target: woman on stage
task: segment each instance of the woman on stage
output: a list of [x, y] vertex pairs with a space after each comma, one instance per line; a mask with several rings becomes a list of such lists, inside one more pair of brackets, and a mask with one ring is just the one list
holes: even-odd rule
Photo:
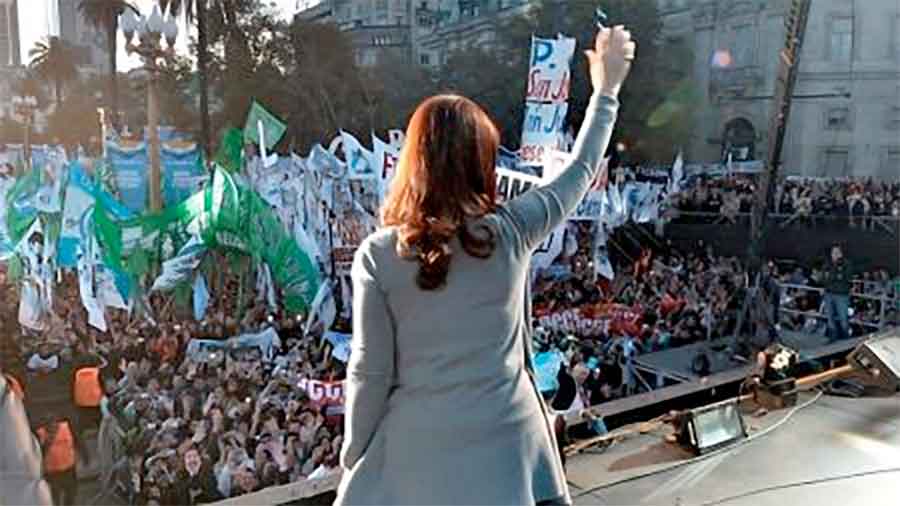
[[383, 228], [362, 242], [353, 262], [353, 337], [347, 375], [346, 438], [340, 455], [344, 473], [335, 504], [486, 505], [571, 504], [548, 413], [534, 382], [531, 360], [530, 302], [526, 296], [531, 252], [577, 207], [594, 180], [611, 136], [618, 108], [617, 95], [629, 71], [636, 47], [622, 26], [601, 30], [587, 55], [594, 92], [572, 153], [573, 159], [556, 180], [501, 205], [495, 204], [495, 161], [500, 135], [488, 115], [470, 99], [452, 95], [435, 96], [422, 103], [411, 118], [397, 173], [381, 213]]

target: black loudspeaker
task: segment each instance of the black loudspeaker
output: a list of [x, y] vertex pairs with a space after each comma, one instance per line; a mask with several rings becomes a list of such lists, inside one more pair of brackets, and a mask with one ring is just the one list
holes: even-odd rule
[[848, 361], [856, 368], [867, 373], [870, 378], [880, 385], [891, 390], [900, 390], [900, 328], [895, 327], [877, 333], [871, 338], [859, 345], [848, 357]]
[[680, 443], [699, 455], [713, 451], [738, 441], [746, 437], [746, 431], [737, 400], [733, 399], [695, 409], [686, 412], [681, 420], [680, 435]]

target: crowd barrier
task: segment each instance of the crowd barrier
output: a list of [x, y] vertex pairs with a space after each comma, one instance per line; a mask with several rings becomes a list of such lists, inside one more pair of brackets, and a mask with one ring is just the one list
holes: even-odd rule
[[[900, 262], [900, 249], [897, 242], [900, 237], [900, 221], [890, 217], [879, 217], [879, 221], [890, 228], [891, 234], [879, 227], [875, 229], [849, 226], [848, 217], [830, 216], [820, 216], [817, 224], [792, 223], [785, 227], [780, 226], [778, 221], [770, 221], [762, 254], [770, 258], [806, 259], [811, 261], [816, 258], [825, 261], [833, 244], [844, 245], [844, 253], [858, 269], [865, 270], [884, 268], [897, 275]], [[678, 246], [694, 246], [701, 240], [713, 246], [718, 254], [742, 258], [746, 256], [751, 232], [749, 218], [744, 216], [735, 224], [689, 222], [679, 218], [665, 226], [665, 237]]]
[[314, 497], [336, 490], [342, 474], [338, 472], [333, 475], [318, 479], [300, 481], [284, 485], [269, 487], [259, 491], [234, 497], [210, 504], [217, 506], [275, 505], [279, 505], [297, 502]]
[[[875, 301], [879, 303], [879, 323], [868, 322], [858, 318], [850, 318], [850, 323], [856, 324], [872, 330], [880, 330], [887, 327], [886, 314], [889, 307], [896, 308], [900, 300], [897, 287], [893, 284], [887, 292], [880, 295], [874, 295], [865, 292], [875, 283], [860, 280], [854, 282], [854, 289], [850, 295], [850, 299]], [[818, 311], [804, 311], [782, 307], [778, 308], [781, 313], [800, 315], [826, 321], [829, 317], [823, 313], [821, 304]], [[778, 284], [784, 290], [788, 290], [812, 292], [823, 294], [825, 290], [821, 288], [787, 283]]]

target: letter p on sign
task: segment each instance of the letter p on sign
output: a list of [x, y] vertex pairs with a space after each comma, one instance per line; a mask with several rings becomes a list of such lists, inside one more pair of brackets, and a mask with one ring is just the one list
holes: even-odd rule
[[534, 40], [531, 62], [531, 66], [533, 67], [549, 59], [553, 52], [553, 45], [548, 41]]

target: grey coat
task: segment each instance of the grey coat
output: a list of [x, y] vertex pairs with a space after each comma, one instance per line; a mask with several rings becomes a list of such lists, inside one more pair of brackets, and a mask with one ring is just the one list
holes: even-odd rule
[[345, 470], [335, 504], [527, 505], [553, 499], [571, 502], [546, 409], [533, 380], [526, 283], [532, 251], [572, 212], [590, 187], [609, 142], [618, 107], [616, 99], [594, 95], [573, 151], [573, 161], [552, 184], [525, 193], [480, 220], [495, 230], [497, 247], [488, 260], [468, 256], [455, 238], [450, 244], [453, 254], [446, 287], [435, 291], [420, 291], [415, 282], [418, 263], [399, 258], [396, 252], [396, 229], [384, 228], [366, 239], [357, 252], [352, 269], [354, 333], [348, 367], [345, 436], [340, 461]]
[[42, 456], [40, 446], [31, 431], [25, 411], [22, 403], [11, 390], [5, 378], [0, 374], [0, 504], [15, 505], [53, 505], [49, 487], [42, 477]]

